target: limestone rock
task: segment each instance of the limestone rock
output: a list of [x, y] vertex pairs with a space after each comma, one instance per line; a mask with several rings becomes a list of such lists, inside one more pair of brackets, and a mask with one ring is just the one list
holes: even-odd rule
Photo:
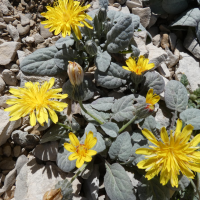
[[10, 86], [16, 86], [17, 84], [17, 79], [15, 73], [7, 69], [5, 69], [2, 73], [2, 77], [6, 84]]
[[1, 76], [0, 77], [0, 94], [5, 88], [5, 83]]
[[154, 36], [152, 42], [156, 47], [159, 47], [161, 42], [161, 38], [160, 34], [158, 34]]
[[200, 83], [200, 71], [199, 62], [198, 62], [192, 57], [188, 54], [186, 53], [180, 52], [180, 54], [182, 58], [179, 62], [178, 66], [175, 72], [176, 79], [180, 81], [182, 74], [184, 74], [186, 75], [189, 82], [190, 90], [193, 91], [197, 89], [199, 87]]
[[20, 39], [19, 34], [16, 28], [10, 24], [7, 26], [7, 29], [9, 33], [10, 34], [14, 41], [19, 42]]
[[31, 37], [27, 36], [25, 40], [26, 40], [27, 43], [34, 43], [35, 41], [34, 37]]
[[23, 26], [31, 24], [30, 23], [29, 17], [28, 19], [25, 15], [21, 14], [20, 15], [20, 19], [22, 27]]
[[175, 55], [167, 48], [166, 51], [167, 55], [168, 53], [168, 58], [165, 62], [168, 67], [171, 68], [177, 64], [179, 60], [179, 56]]
[[166, 64], [165, 63], [161, 63], [161, 64], [158, 68], [159, 73], [163, 76], [167, 78], [171, 77], [170, 76], [170, 72], [169, 69], [168, 69]]
[[7, 28], [7, 24], [0, 22], [0, 29], [4, 29]]
[[165, 32], [162, 36], [161, 41], [161, 46], [164, 50], [166, 47], [169, 48], [169, 35], [166, 33]]
[[10, 136], [13, 130], [17, 128], [21, 125], [21, 119], [20, 119], [16, 121], [9, 121], [9, 112], [6, 112], [2, 110], [0, 110], [0, 114], [1, 118], [0, 123], [0, 146], [5, 143], [6, 143], [7, 140]]
[[127, 5], [129, 9], [135, 8], [139, 7], [137, 8], [142, 8], [143, 7], [142, 2], [141, 0], [128, 0], [130, 1], [126, 1], [126, 5]]
[[19, 64], [21, 64], [21, 63], [26, 56], [26, 53], [24, 51], [18, 50], [17, 53], [19, 61]]
[[33, 36], [35, 40], [36, 45], [37, 44], [44, 42], [44, 38], [38, 33], [37, 33]]
[[5, 42], [1, 44], [0, 45], [0, 65], [6, 65], [10, 63], [10, 62], [14, 60], [14, 58], [16, 55], [17, 50], [21, 47], [21, 44], [18, 42]]
[[21, 24], [17, 24], [17, 29], [19, 33], [20, 37], [22, 35], [26, 35], [29, 31], [30, 29], [30, 25], [22, 26]]
[[16, 180], [16, 188], [14, 198], [15, 196], [15, 200], [20, 200], [24, 199], [31, 200], [42, 200], [43, 197], [46, 191], [50, 190], [54, 188], [58, 181], [65, 179], [67, 177], [67, 173], [65, 173], [62, 171], [53, 163], [48, 162], [46, 165], [36, 163], [36, 159], [33, 159], [23, 166]]
[[149, 25], [151, 17], [151, 9], [148, 7], [144, 8], [132, 8], [132, 13], [139, 16], [140, 17], [140, 21], [141, 23], [145, 28]]
[[5, 102], [9, 99], [14, 98], [16, 97], [5, 95], [4, 96], [0, 96], [0, 107], [6, 108], [11, 106], [9, 105]]
[[184, 41], [184, 44], [183, 44], [185, 48], [191, 52], [196, 58], [200, 59], [200, 44], [197, 39], [192, 30], [190, 29], [189, 29], [186, 37]]
[[49, 29], [43, 27], [46, 26], [44, 24], [40, 24], [40, 35], [45, 39], [53, 36], [52, 32], [49, 31]]

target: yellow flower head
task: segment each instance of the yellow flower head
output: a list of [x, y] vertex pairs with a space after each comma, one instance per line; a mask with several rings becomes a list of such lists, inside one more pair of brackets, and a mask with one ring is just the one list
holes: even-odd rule
[[91, 156], [95, 155], [98, 153], [94, 150], [90, 150], [96, 145], [97, 141], [97, 138], [95, 137], [93, 137], [93, 133], [91, 130], [86, 136], [86, 138], [84, 144], [80, 144], [80, 143], [76, 136], [71, 131], [69, 134], [70, 143], [64, 143], [64, 146], [67, 151], [72, 152], [74, 152], [68, 158], [70, 161], [75, 160], [77, 159], [76, 163], [76, 167], [79, 168], [83, 165], [85, 161], [88, 162], [89, 162], [93, 159], [92, 158]]
[[131, 72], [136, 74], [138, 75], [142, 75], [144, 72], [149, 70], [153, 68], [154, 67], [154, 63], [147, 64], [149, 63], [149, 59], [147, 59], [143, 56], [140, 56], [137, 62], [136, 61], [136, 60], [131, 57], [129, 57], [126, 61], [127, 66], [121, 66], [126, 70], [131, 71]]
[[149, 90], [146, 96], [146, 103], [150, 104], [146, 107], [146, 108], [152, 111], [153, 109], [154, 111], [154, 105], [160, 100], [160, 96], [156, 94], [153, 94], [153, 89], [149, 89]]
[[145, 177], [149, 180], [160, 173], [160, 181], [162, 185], [166, 185], [169, 180], [172, 186], [178, 187], [178, 176], [180, 172], [189, 178], [193, 179], [195, 175], [193, 174], [192, 170], [196, 172], [200, 172], [200, 151], [196, 151], [200, 147], [196, 147], [200, 141], [200, 134], [196, 135], [190, 142], [188, 142], [192, 133], [194, 127], [191, 125], [186, 125], [181, 132], [182, 126], [182, 121], [177, 119], [177, 125], [174, 135], [172, 130], [169, 138], [165, 127], [162, 127], [160, 134], [162, 141], [157, 141], [154, 135], [150, 131], [146, 129], [142, 130], [143, 135], [152, 143], [155, 145], [153, 146], [148, 146], [151, 148], [140, 148], [136, 150], [136, 154], [142, 154], [147, 155], [145, 160], [140, 161], [137, 165], [139, 169], [146, 169], [146, 175]]
[[64, 99], [68, 97], [68, 95], [66, 94], [57, 94], [57, 93], [62, 91], [62, 88], [56, 89], [52, 89], [50, 88], [54, 85], [55, 79], [51, 78], [49, 82], [45, 81], [43, 85], [40, 86], [39, 82], [34, 83], [30, 82], [26, 82], [24, 88], [22, 88], [16, 89], [12, 88], [8, 91], [18, 98], [13, 98], [6, 101], [7, 104], [12, 105], [11, 107], [5, 109], [4, 111], [9, 111], [11, 116], [10, 121], [14, 121], [20, 119], [18, 118], [24, 117], [28, 114], [30, 113], [30, 122], [31, 126], [35, 126], [36, 124], [36, 119], [42, 126], [45, 121], [48, 123], [48, 112], [54, 124], [55, 123], [57, 123], [58, 119], [57, 115], [54, 110], [61, 112], [64, 108], [68, 106], [68, 104], [61, 102], [56, 101], [50, 99]]
[[46, 7], [48, 11], [45, 13], [41, 13], [41, 15], [45, 17], [47, 20], [40, 23], [44, 24], [48, 24], [44, 27], [46, 28], [50, 28], [49, 32], [55, 31], [54, 34], [57, 35], [61, 32], [62, 32], [62, 36], [64, 37], [67, 35], [71, 35], [71, 28], [72, 28], [76, 36], [79, 40], [82, 38], [81, 33], [78, 27], [79, 26], [83, 28], [85, 24], [88, 28], [93, 29], [93, 25], [92, 27], [85, 19], [92, 20], [92, 18], [83, 11], [90, 7], [90, 4], [89, 4], [85, 6], [81, 7], [80, 2], [71, 0], [57, 0], [53, 7], [47, 6]]
[[69, 61], [68, 68], [67, 72], [71, 83], [73, 86], [80, 85], [83, 81], [84, 77], [84, 73], [82, 68], [78, 63]]

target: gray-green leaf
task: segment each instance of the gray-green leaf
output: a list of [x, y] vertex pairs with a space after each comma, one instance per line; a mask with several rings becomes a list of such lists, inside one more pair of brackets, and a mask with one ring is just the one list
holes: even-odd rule
[[152, 116], [148, 116], [150, 117], [145, 118], [145, 120], [140, 123], [141, 128], [144, 129], [145, 128], [152, 132], [154, 135], [157, 135], [157, 130], [156, 126], [157, 122], [156, 122], [154, 117]]
[[124, 84], [126, 84], [128, 77], [130, 74], [130, 72], [122, 68], [122, 66], [116, 63], [111, 62], [110, 67], [108, 68], [106, 72], [101, 72], [98, 70], [97, 69], [95, 73], [95, 77], [98, 86], [104, 87], [108, 89], [112, 89], [117, 88], [123, 85]]
[[72, 152], [67, 151], [64, 147], [61, 147], [58, 152], [57, 157], [57, 161], [56, 161], [59, 168], [65, 172], [69, 172], [75, 168], [76, 166], [76, 160], [70, 161], [68, 158], [70, 154], [71, 156]]
[[110, 122], [106, 122], [108, 123], [103, 123], [105, 124], [101, 125], [101, 127], [107, 135], [113, 138], [117, 137], [119, 129], [119, 128], [116, 123]]
[[100, 51], [99, 50], [95, 58], [95, 63], [99, 71], [104, 72], [108, 69], [109, 66], [111, 61], [111, 58], [110, 53], [109, 55], [107, 51], [102, 52]]
[[133, 118], [133, 113], [135, 109], [133, 105], [134, 100], [136, 99], [134, 95], [132, 93], [131, 95], [125, 96], [117, 100], [116, 99], [114, 105], [113, 103], [112, 111], [114, 115], [113, 114], [112, 119], [116, 120], [117, 122], [129, 120]]
[[92, 108], [93, 108], [99, 111], [106, 111], [111, 110], [114, 102], [114, 97], [102, 97], [104, 98], [100, 98], [96, 100], [91, 103]]
[[178, 110], [176, 111], [181, 112], [185, 110], [188, 103], [188, 96], [186, 88], [183, 85], [183, 84], [178, 81], [174, 80], [172, 80], [168, 82], [165, 88], [165, 102], [167, 107], [172, 110]]
[[190, 109], [184, 110], [184, 111], [180, 113], [180, 119], [184, 121], [184, 123], [188, 125], [188, 124], [192, 124], [190, 125], [194, 126], [194, 130], [200, 130], [200, 111], [199, 109], [191, 108]]
[[111, 53], [117, 53], [120, 51], [124, 50], [129, 45], [130, 41], [133, 36], [133, 33], [134, 29], [132, 25], [132, 17], [129, 15], [125, 15], [121, 17], [121, 18], [112, 28], [107, 34], [107, 51]]
[[66, 36], [64, 39], [63, 37], [58, 40], [55, 44], [55, 45], [58, 49], [67, 48], [73, 45], [74, 43], [74, 39], [69, 36]]
[[113, 165], [106, 164], [106, 173], [104, 179], [104, 183], [106, 192], [111, 200], [136, 200], [136, 197], [134, 193], [132, 184], [126, 172], [123, 167], [119, 164], [118, 163], [114, 163]]
[[131, 138], [129, 133], [127, 132], [123, 132], [125, 133], [121, 133], [112, 144], [108, 152], [109, 155], [111, 159], [115, 160], [118, 159], [123, 162], [127, 161], [132, 154], [131, 149], [132, 149]]
[[36, 75], [41, 76], [45, 75], [46, 76], [52, 76], [63, 73], [62, 72], [62, 70], [58, 68], [56, 64], [54, 62], [54, 56], [58, 51], [56, 47], [54, 46], [51, 47], [39, 49], [33, 53], [24, 58], [20, 66], [22, 72], [32, 75]]

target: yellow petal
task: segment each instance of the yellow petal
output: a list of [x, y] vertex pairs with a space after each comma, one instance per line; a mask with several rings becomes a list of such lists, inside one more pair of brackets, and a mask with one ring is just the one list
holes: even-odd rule
[[49, 108], [48, 109], [51, 120], [55, 123], [59, 122], [58, 121], [58, 117], [54, 110], [53, 110]]
[[137, 154], [150, 155], [154, 153], [155, 151], [155, 150], [147, 148], [140, 148], [136, 150], [135, 153]]
[[152, 132], [151, 132], [147, 129], [143, 129], [142, 132], [143, 135], [154, 144], [157, 146], [159, 145], [158, 141], [157, 140], [153, 134]]
[[165, 143], [168, 143], [169, 141], [168, 134], [165, 127], [162, 127], [161, 129], [161, 133], [160, 133], [162, 141]]
[[155, 157], [154, 157], [144, 160], [141, 161], [137, 164], [138, 168], [143, 169], [145, 169], [156, 164], [157, 158]]
[[78, 139], [75, 134], [74, 135], [71, 131], [69, 134], [70, 143], [71, 141], [72, 145], [77, 146], [80, 144]]
[[83, 157], [79, 157], [76, 162], [76, 167], [79, 168], [84, 164], [84, 158]]
[[190, 146], [196, 147], [200, 142], [200, 134], [196, 135], [192, 140], [191, 139]]
[[94, 150], [88, 150], [87, 153], [87, 155], [92, 156], [97, 154], [98, 153]]
[[36, 117], [34, 112], [33, 110], [30, 114], [30, 124], [31, 126], [35, 126], [36, 124]]
[[70, 161], [78, 159], [81, 157], [76, 153], [74, 153], [70, 155], [69, 156], [68, 158]]
[[85, 140], [85, 144], [87, 148], [87, 149], [91, 149], [92, 148], [96, 145], [97, 141], [97, 138], [95, 137], [93, 137], [93, 133], [91, 130], [87, 135]]
[[76, 150], [75, 146], [71, 145], [73, 144], [68, 143], [64, 143], [64, 147], [67, 151], [72, 152], [76, 152]]
[[87, 155], [86, 155], [85, 159], [84, 157], [85, 162], [91, 162], [92, 158], [91, 156]]

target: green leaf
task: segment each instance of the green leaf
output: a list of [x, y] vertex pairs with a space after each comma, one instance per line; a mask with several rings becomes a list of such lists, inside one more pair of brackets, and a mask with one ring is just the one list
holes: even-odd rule
[[137, 130], [135, 131], [134, 131], [131, 137], [131, 138], [133, 142], [134, 143], [138, 143], [142, 141], [146, 141], [147, 140], [143, 135], [141, 131], [142, 130]]
[[62, 70], [58, 68], [56, 64], [54, 62], [54, 56], [58, 51], [56, 47], [55, 46], [51, 46], [53, 47], [44, 48], [36, 50], [35, 52], [25, 57], [20, 65], [20, 70], [21, 68], [22, 72], [32, 75], [45, 76], [52, 76], [63, 73], [62, 72]]
[[127, 132], [123, 132], [125, 133], [121, 133], [112, 144], [108, 152], [109, 155], [111, 159], [115, 160], [118, 159], [123, 162], [127, 161], [132, 154], [131, 149], [132, 149], [131, 138], [129, 133]]
[[[99, 112], [92, 108], [90, 104], [84, 104], [84, 106], [88, 112], [89, 112], [94, 116], [100, 120], [100, 121], [105, 123], [110, 117], [110, 114], [108, 113], [103, 112]], [[87, 121], [92, 123], [96, 125], [99, 125], [99, 123], [95, 121], [92, 117], [87, 114], [82, 110], [81, 111], [81, 112], [84, 117]]]
[[105, 133], [109, 136], [113, 138], [117, 137], [119, 129], [119, 128], [116, 123], [110, 122], [106, 122], [108, 123], [103, 123], [105, 124], [101, 125], [101, 127]]
[[111, 200], [136, 200], [136, 197], [134, 193], [132, 184], [126, 172], [123, 167], [119, 164], [117, 163], [111, 164], [113, 165], [106, 164], [106, 173], [104, 177], [104, 183], [105, 189], [107, 194]]
[[114, 102], [114, 97], [102, 97], [104, 98], [100, 98], [96, 100], [91, 103], [92, 108], [93, 108], [99, 111], [106, 111], [111, 110]]
[[130, 72], [122, 68], [122, 65], [120, 65], [116, 63], [111, 62], [110, 66], [109, 67], [106, 72], [101, 72], [98, 70], [97, 69], [95, 73], [95, 77], [97, 84], [97, 86], [100, 86], [108, 89], [112, 89], [117, 88], [123, 85], [124, 84], [126, 84], [128, 77], [130, 74]]
[[98, 70], [102, 72], [105, 72], [108, 68], [111, 62], [111, 58], [110, 53], [109, 55], [107, 51], [102, 52], [100, 51], [99, 50], [95, 58], [95, 63], [97, 67]]
[[95, 146], [92, 149], [98, 152], [99, 153], [105, 150], [106, 148], [105, 143], [101, 134], [97, 132], [97, 131], [94, 125], [90, 123], [86, 126], [85, 130], [85, 134], [82, 136], [81, 141], [82, 142], [84, 142], [86, 137], [86, 134], [90, 132], [88, 131], [92, 131], [93, 132], [93, 136], [97, 138], [97, 142]]
[[189, 5], [187, 0], [163, 0], [162, 2], [162, 6], [165, 11], [169, 14], [178, 14], [182, 12], [186, 9], [187, 9], [188, 5]]
[[182, 74], [180, 81], [185, 87], [189, 84], [187, 77], [185, 74]]
[[184, 123], [188, 125], [188, 124], [192, 124], [190, 125], [194, 126], [194, 130], [200, 130], [200, 111], [199, 109], [191, 108], [190, 109], [184, 110], [184, 111], [180, 113], [180, 119], [184, 121]]
[[74, 152], [70, 152], [68, 151], [63, 147], [61, 147], [58, 152], [57, 157], [57, 161], [56, 161], [59, 168], [65, 172], [70, 172], [72, 170], [76, 167], [76, 160], [71, 161], [68, 159], [69, 155], [70, 155]]
[[137, 165], [140, 161], [145, 160], [145, 155], [140, 154], [136, 154], [135, 151], [139, 148], [149, 148], [149, 146], [147, 144], [147, 140], [145, 141], [144, 139], [143, 141], [138, 143], [134, 143], [134, 144], [131, 151], [132, 153], [132, 157], [134, 158], [132, 163], [133, 165]]
[[129, 15], [123, 15], [119, 21], [115, 24], [107, 34], [107, 51], [110, 53], [118, 53], [118, 52], [123, 50], [128, 47], [129, 44], [131, 39], [133, 36], [133, 31], [134, 31], [132, 23], [132, 17]]
[[144, 177], [141, 177], [143, 178], [139, 181], [138, 188], [138, 195], [140, 200], [169, 200], [170, 198], [170, 191], [168, 187], [167, 186], [163, 186], [161, 185], [158, 177], [156, 177], [150, 180], [148, 180]]
[[61, 139], [67, 132], [67, 130], [63, 127], [62, 127], [59, 125], [56, 124], [54, 125], [49, 129], [47, 131], [42, 137], [40, 141], [40, 143], [44, 143], [52, 141], [55, 141]]
[[156, 124], [158, 123], [154, 120], [156, 119], [152, 116], [148, 116], [150, 117], [145, 118], [145, 120], [141, 122], [140, 123], [141, 128], [144, 129], [145, 128], [152, 132], [155, 136], [156, 135], [158, 134], [157, 131]]
[[183, 13], [171, 26], [184, 26], [195, 27], [196, 29], [196, 34], [199, 41], [200, 43], [200, 26], [199, 28], [200, 20], [200, 12], [199, 8], [195, 8], [193, 9], [192, 9]]
[[63, 196], [62, 200], [72, 200], [73, 195], [72, 194], [73, 190], [72, 188], [72, 184], [66, 179], [64, 180], [62, 180], [58, 182], [55, 186], [55, 189], [57, 189], [61, 188], [61, 192]]
[[172, 80], [168, 82], [165, 88], [165, 102], [167, 107], [172, 110], [178, 110], [176, 111], [181, 112], [185, 110], [188, 103], [188, 96], [187, 91], [183, 84], [182, 84], [178, 81]]
[[116, 120], [117, 122], [126, 121], [127, 121], [133, 118], [133, 113], [135, 109], [133, 105], [134, 100], [136, 100], [135, 96], [132, 93], [131, 95], [125, 96], [117, 100], [115, 100], [114, 105], [113, 103], [112, 110], [113, 114], [112, 119]]
[[200, 97], [200, 88], [198, 88], [192, 93], [194, 94], [198, 97]]
[[73, 36], [66, 36], [64, 39], [63, 37], [58, 40], [55, 44], [56, 48], [60, 49], [65, 48], [67, 48], [73, 45], [74, 43], [74, 41]]
[[56, 53], [55, 52], [54, 60], [55, 64], [61, 69], [65, 71], [67, 74], [67, 67], [69, 63], [68, 61], [74, 61], [80, 64], [81, 65], [83, 61], [81, 57], [76, 50], [69, 48], [65, 47], [67, 48], [64, 48], [60, 50]]
[[164, 80], [160, 74], [154, 72], [150, 72], [150, 71], [144, 74], [145, 79], [144, 81], [143, 92], [145, 89], [146, 93], [150, 88], [153, 88], [154, 92], [154, 93], [159, 94], [163, 92], [165, 85], [165, 84]]

